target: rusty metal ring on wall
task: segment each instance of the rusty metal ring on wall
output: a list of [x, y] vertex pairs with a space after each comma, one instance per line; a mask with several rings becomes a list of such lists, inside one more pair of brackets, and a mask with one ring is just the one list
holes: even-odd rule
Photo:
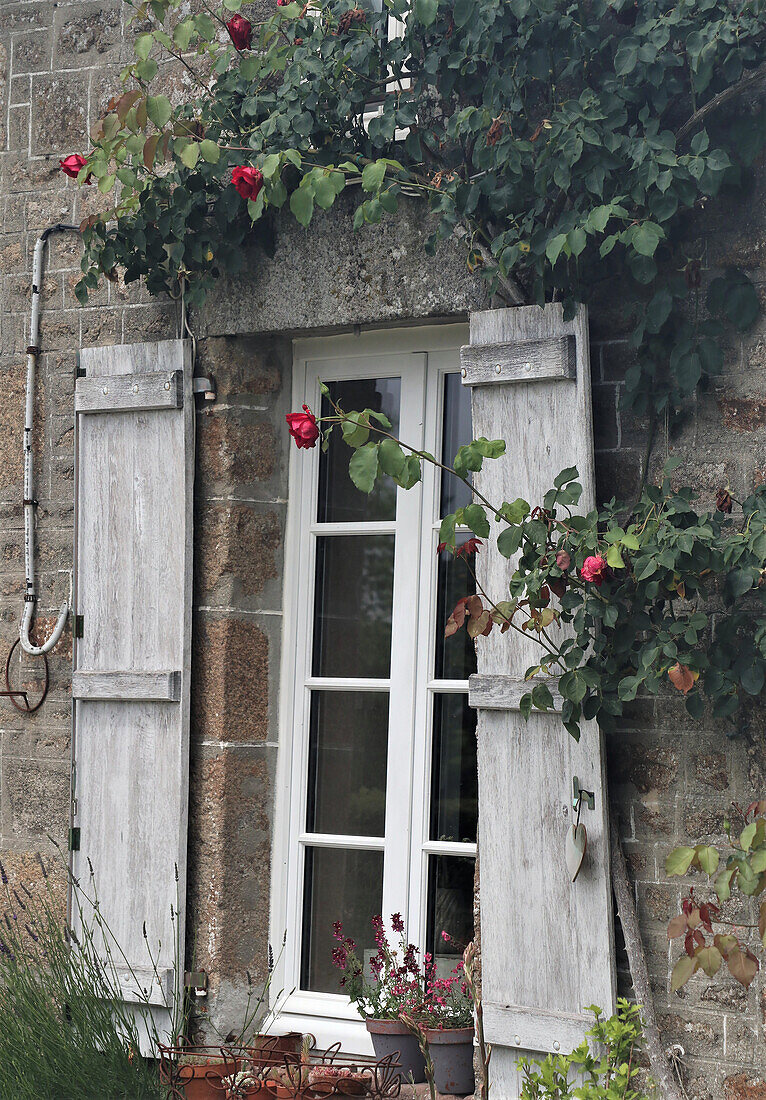
[[[10, 679], [10, 672], [11, 660], [16, 648], [21, 643], [18, 637], [10, 649], [5, 666], [5, 680], [6, 692], [0, 694], [7, 696], [14, 707], [23, 713], [30, 714], [35, 712], [41, 707], [47, 696], [49, 688], [49, 666], [46, 653], [41, 654], [44, 665], [45, 677], [42, 695], [38, 702], [31, 706], [26, 692], [15, 691], [11, 686]], [[23, 705], [16, 701], [16, 696], [21, 696], [24, 701]]]

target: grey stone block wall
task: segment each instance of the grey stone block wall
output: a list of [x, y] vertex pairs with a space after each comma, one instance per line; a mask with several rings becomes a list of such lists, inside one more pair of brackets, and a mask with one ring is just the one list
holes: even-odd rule
[[[196, 504], [189, 924], [189, 962], [211, 971], [210, 1014], [224, 1032], [235, 1022], [247, 995], [247, 973], [257, 985], [265, 976], [282, 590], [282, 546], [288, 488], [284, 414], [290, 407], [291, 336], [346, 327], [460, 318], [487, 303], [481, 282], [468, 276], [457, 245], [445, 245], [434, 259], [422, 254], [423, 226], [418, 208], [407, 208], [400, 219], [352, 235], [343, 204], [306, 232], [294, 225], [280, 227], [275, 262], [253, 253], [245, 279], [219, 286], [205, 311], [191, 321], [200, 338], [198, 372], [217, 376], [218, 401], [199, 410]], [[87, 146], [87, 131], [114, 90], [119, 69], [129, 55], [128, 8], [119, 0], [25, 0], [0, 4], [0, 382], [0, 660], [15, 639], [23, 589], [21, 454], [26, 334], [32, 247], [42, 227], [61, 220], [76, 223], [103, 204], [96, 188], [79, 189], [59, 173], [58, 158]], [[677, 696], [638, 701], [608, 748], [611, 783], [633, 877], [664, 1036], [684, 1047], [684, 1076], [690, 1100], [762, 1100], [766, 1093], [766, 983], [760, 973], [747, 993], [720, 974], [714, 984], [695, 978], [680, 996], [667, 993], [673, 956], [664, 931], [680, 900], [680, 887], [663, 876], [664, 854], [678, 842], [719, 838], [727, 805], [766, 793], [766, 757], [762, 710], [748, 709], [733, 740], [714, 722], [689, 722]], [[40, 628], [49, 630], [70, 581], [73, 498], [73, 371], [80, 346], [174, 337], [179, 319], [173, 303], [151, 300], [141, 288], [105, 283], [84, 310], [76, 304], [72, 288], [79, 275], [79, 245], [70, 235], [53, 238], [46, 268], [36, 429], [39, 512]], [[49, 835], [63, 841], [68, 807], [71, 642], [69, 634], [51, 659], [52, 694], [38, 715], [25, 719], [0, 698], [0, 855], [7, 869], [25, 881], [39, 876], [38, 851], [55, 867]], [[766, 323], [762, 317], [755, 330], [730, 343], [725, 372], [679, 416], [660, 426], [651, 463], [654, 473], [670, 451], [685, 457], [675, 477], [696, 485], [706, 506], [724, 484], [739, 498], [766, 479]], [[597, 471], [601, 498], [632, 493], [638, 485], [647, 425], [625, 412], [622, 395], [630, 354], [619, 287], [609, 287], [591, 309]], [[731, 262], [748, 270], [766, 302], [764, 171], [759, 165], [746, 201], [709, 204], [701, 230], [709, 276]], [[751, 923], [746, 907], [731, 911], [731, 919]], [[172, 89], [180, 78], [170, 69], [162, 77]]]

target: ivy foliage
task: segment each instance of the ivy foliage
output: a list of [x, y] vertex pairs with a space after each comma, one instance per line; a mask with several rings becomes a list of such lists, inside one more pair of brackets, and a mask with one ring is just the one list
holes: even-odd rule
[[[460, 599], [444, 629], [448, 637], [464, 627], [472, 638], [513, 630], [539, 643], [540, 661], [525, 672], [531, 689], [521, 697], [523, 715], [555, 707], [549, 679], [556, 676], [564, 726], [578, 740], [582, 721], [594, 719], [610, 730], [638, 694], [658, 695], [663, 688], [678, 690], [691, 717], [702, 718], [708, 705], [716, 719], [732, 719], [744, 698], [761, 695], [766, 683], [766, 486], [761, 486], [736, 509], [729, 493], [720, 493], [714, 509], [699, 511], [691, 488], [674, 488], [669, 477], [679, 463], [669, 460], [660, 485], [648, 485], [630, 507], [614, 499], [582, 516], [576, 511], [583, 492], [574, 467], [561, 471], [540, 503], [488, 501], [470, 482], [470, 474], [505, 452], [505, 441], [480, 438], [460, 448], [449, 471], [472, 487], [472, 502], [441, 520], [440, 549], [462, 556], [496, 552], [513, 561], [507, 592], [478, 592]], [[340, 424], [344, 442], [352, 449], [349, 474], [359, 490], [370, 493], [379, 478], [390, 477], [405, 490], [420, 481], [423, 461], [441, 465], [431, 454], [413, 449], [394, 437], [386, 417], [371, 410], [344, 411], [323, 386], [334, 412], [317, 421], [326, 448], [330, 433]], [[461, 539], [466, 531], [473, 534], [467, 545]]]
[[[721, 125], [719, 104], [740, 104], [739, 92], [758, 84], [766, 20], [764, 0], [682, 0], [678, 4], [638, 0], [384, 0], [380, 13], [349, 0], [283, 4], [252, 31], [251, 48], [237, 48], [226, 28], [242, 0], [227, 0], [190, 15], [182, 0], [136, 0], [136, 60], [122, 72], [125, 88], [93, 130], [94, 147], [78, 179], [93, 179], [112, 204], [85, 226], [86, 249], [78, 295], [83, 302], [102, 274], [123, 266], [126, 282], [143, 277], [152, 293], [186, 291], [188, 304], [197, 305], [219, 275], [238, 276], [247, 261], [244, 244], [253, 237], [272, 255], [275, 213], [284, 208], [304, 227], [350, 187], [356, 229], [396, 212], [404, 193], [422, 196], [436, 217], [429, 247], [457, 232], [466, 242], [468, 265], [485, 273], [494, 289], [528, 303], [562, 300], [568, 313], [604, 282], [627, 274], [636, 318], [637, 363], [628, 376], [628, 391], [640, 411], [676, 405], [723, 362], [720, 341], [727, 328], [745, 330], [758, 312], [755, 291], [741, 270], [720, 273], [702, 298], [702, 257], [684, 243], [687, 215], [727, 187], [740, 187], [766, 136], [765, 112], [742, 109]], [[255, 198], [243, 198], [232, 182], [232, 168], [243, 165], [259, 169], [265, 182]], [[163, 78], [173, 67], [185, 77], [188, 94], [173, 103], [163, 90]]]
[[[675, 849], [666, 857], [666, 875], [684, 877], [701, 871], [714, 888], [718, 903], [700, 901], [692, 885], [682, 901], [681, 912], [670, 921], [667, 934], [669, 940], [682, 938], [683, 951], [674, 966], [671, 981], [671, 992], [682, 988], [691, 977], [700, 971], [713, 979], [725, 961], [731, 976], [747, 989], [760, 969], [760, 963], [750, 945], [766, 949], [766, 901], [760, 902], [757, 925], [736, 927], [720, 917], [720, 906], [738, 893], [746, 898], [758, 897], [766, 890], [766, 799], [753, 802], [744, 812], [734, 804], [732, 817], [740, 817], [741, 830], [735, 829], [727, 818], [724, 828], [729, 844], [684, 846]], [[757, 929], [757, 942], [752, 935]]]

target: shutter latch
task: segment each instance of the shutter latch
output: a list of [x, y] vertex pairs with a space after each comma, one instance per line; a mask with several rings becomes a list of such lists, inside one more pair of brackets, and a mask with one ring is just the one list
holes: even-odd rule
[[576, 775], [573, 779], [573, 808], [578, 814], [584, 802], [591, 811], [595, 811], [595, 796], [594, 792], [586, 790], [580, 787], [579, 779]]
[[184, 987], [190, 990], [194, 996], [202, 998], [206, 997], [208, 992], [208, 973], [204, 970], [193, 972], [185, 972], [184, 979]]
[[75, 638], [82, 639], [84, 636], [84, 615], [75, 615], [74, 628], [74, 634]]

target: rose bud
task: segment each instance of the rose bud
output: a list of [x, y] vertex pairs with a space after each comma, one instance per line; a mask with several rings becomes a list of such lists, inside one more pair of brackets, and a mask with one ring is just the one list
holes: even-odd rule
[[564, 572], [569, 569], [571, 562], [571, 558], [568, 552], [564, 550], [558, 550], [556, 557], [556, 565]]
[[716, 508], [721, 512], [728, 514], [732, 513], [733, 504], [733, 500], [729, 491], [725, 489], [721, 489], [717, 491], [716, 502]]
[[285, 419], [288, 425], [289, 433], [295, 441], [298, 448], [311, 448], [315, 446], [320, 433], [315, 416], [307, 405], [302, 405], [303, 412], [287, 414]]
[[232, 176], [232, 181], [235, 188], [242, 197], [247, 200], [255, 200], [262, 189], [264, 181], [262, 173], [256, 168], [249, 166], [238, 166], [233, 169]]
[[[85, 158], [79, 154], [71, 154], [59, 162], [62, 172], [70, 178], [76, 179], [79, 173], [86, 163]], [[85, 182], [90, 184], [91, 180], [91, 176], [89, 172]]]
[[606, 560], [600, 556], [589, 556], [585, 560], [580, 570], [580, 575], [586, 581], [591, 582], [599, 586], [602, 584], [607, 566]]
[[252, 26], [249, 20], [238, 14], [232, 17], [226, 24], [228, 30], [233, 43], [237, 50], [250, 50], [252, 41]]

